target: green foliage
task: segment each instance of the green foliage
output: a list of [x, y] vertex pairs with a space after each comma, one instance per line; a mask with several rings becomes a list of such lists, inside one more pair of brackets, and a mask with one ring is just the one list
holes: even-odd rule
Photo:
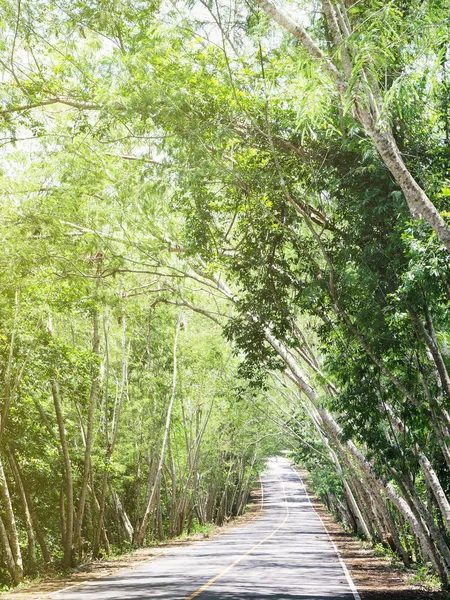
[[[77, 502], [83, 479], [85, 437], [95, 373], [99, 378], [94, 410], [92, 469], [83, 533], [83, 553], [93, 550], [98, 514], [97, 501], [107, 474], [105, 520], [114, 552], [130, 546], [118, 521], [117, 493], [134, 529], [138, 528], [155, 476], [173, 384], [173, 344], [178, 318], [183, 319], [178, 348], [176, 399], [156, 507], [151, 516], [147, 541], [197, 530], [238, 512], [266, 457], [285, 447], [285, 438], [276, 439], [268, 394], [285, 404], [286, 398], [270, 388], [269, 372], [282, 373], [287, 363], [267, 340], [268, 331], [300, 361], [322, 395], [318, 402], [336, 414], [346, 440], [352, 439], [364, 451], [380, 478], [394, 482], [410, 476], [424, 499], [426, 491], [415, 449], [425, 447], [445, 492], [450, 492], [450, 478], [432, 416], [449, 408], [449, 395], [438, 380], [421, 326], [434, 336], [445, 368], [449, 369], [449, 256], [424, 221], [412, 220], [403, 197], [351, 109], [352, 95], [362, 84], [380, 96], [379, 130], [390, 126], [408, 169], [450, 223], [448, 7], [446, 2], [359, 2], [347, 10], [354, 32], [345, 43], [354, 65], [346, 98], [338, 99], [321, 62], [315, 61], [294, 38], [282, 35], [271, 19], [247, 5], [115, 1], [3, 2], [0, 50], [3, 84], [0, 96], [3, 161], [0, 176], [1, 203], [0, 379], [4, 405], [13, 386], [2, 444], [16, 456], [31, 492], [53, 557], [61, 557], [61, 520], [55, 512], [65, 480], [51, 382], [58, 380]], [[296, 406], [281, 419], [300, 439], [293, 456], [310, 471], [316, 493], [336, 507], [344, 498], [342, 479], [322, 438], [305, 426], [311, 417]], [[305, 26], [326, 54], [330, 50], [330, 35], [322, 14], [306, 6]], [[23, 510], [15, 483], [10, 484], [23, 547], [26, 543]], [[100, 317], [100, 349], [93, 350], [93, 317]], [[229, 296], [217, 290], [217, 278], [228, 282]], [[309, 345], [318, 356], [317, 364], [303, 357]], [[331, 57], [341, 69], [343, 48]], [[403, 424], [395, 430], [391, 414]]]

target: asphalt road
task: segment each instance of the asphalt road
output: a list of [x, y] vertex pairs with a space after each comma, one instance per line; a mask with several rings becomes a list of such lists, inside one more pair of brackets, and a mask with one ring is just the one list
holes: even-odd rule
[[263, 493], [263, 511], [261, 516], [247, 525], [212, 540], [177, 549], [168, 555], [131, 570], [58, 593], [51, 598], [58, 600], [194, 600], [306, 600], [360, 600], [347, 572], [318, 516], [312, 506], [302, 482], [287, 459], [279, 457], [270, 460], [266, 472], [262, 475]]

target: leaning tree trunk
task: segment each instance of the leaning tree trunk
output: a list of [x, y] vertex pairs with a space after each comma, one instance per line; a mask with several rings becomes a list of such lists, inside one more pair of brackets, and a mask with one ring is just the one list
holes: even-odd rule
[[16, 289], [15, 300], [15, 307], [14, 320], [11, 334], [8, 357], [4, 377], [3, 386], [4, 390], [3, 394], [3, 405], [0, 414], [0, 442], [1, 442], [6, 425], [13, 393], [13, 384], [12, 380], [13, 362], [17, 324], [19, 305], [19, 294]]
[[416, 450], [419, 462], [426, 480], [435, 497], [442, 515], [445, 521], [448, 530], [450, 530], [450, 505], [440, 482], [429, 460], [423, 452], [417, 447]]
[[16, 585], [20, 583], [23, 579], [23, 564], [18, 532], [12, 505], [8, 486], [2, 462], [0, 457], [0, 496], [4, 511], [4, 516], [5, 520], [3, 524], [6, 533], [6, 537], [8, 544], [4, 541], [3, 545], [6, 552], [8, 561], [9, 560], [7, 547], [9, 546], [13, 562], [13, 567], [10, 571], [13, 580]]
[[[347, 481], [346, 476], [340, 462], [338, 456], [343, 460], [344, 466], [350, 467], [348, 471], [352, 474], [353, 470], [341, 446], [337, 448], [337, 454], [332, 447], [328, 439], [324, 434], [313, 411], [313, 409], [309, 410], [305, 407], [308, 415], [315, 428], [320, 439], [327, 449], [330, 457], [338, 473], [342, 479], [346, 499], [357, 522], [366, 538], [370, 540], [373, 536], [358, 504], [357, 497], [361, 504], [365, 507], [363, 498], [359, 498], [357, 489], [354, 482], [350, 478], [350, 482]], [[353, 484], [356, 495], [353, 492], [350, 484]]]
[[[414, 533], [418, 538], [425, 554], [431, 558], [435, 569], [439, 574], [443, 581], [447, 582], [447, 574], [440, 563], [436, 558], [435, 550], [432, 541], [427, 534], [422, 523], [416, 517], [407, 503], [391, 484], [382, 480], [375, 474], [372, 466], [352, 441], [348, 440], [345, 444], [346, 449], [361, 469], [398, 509], [409, 523]], [[328, 433], [333, 440], [340, 440], [341, 434], [341, 429], [328, 411], [320, 406], [319, 397], [298, 367], [294, 358], [289, 352], [269, 331], [265, 330], [266, 339], [284, 361], [291, 372], [295, 383], [316, 408]]]
[[111, 492], [117, 515], [118, 515], [124, 531], [125, 532], [125, 536], [128, 542], [132, 542], [133, 538], [133, 528], [130, 520], [125, 510], [124, 509], [119, 497], [115, 490], [111, 488]]
[[23, 572], [21, 574], [17, 567], [11, 548], [10, 543], [4, 522], [0, 515], [0, 539], [2, 544], [2, 548], [5, 556], [7, 568], [9, 572], [12, 581], [16, 585], [20, 584], [23, 579]]
[[165, 453], [169, 435], [170, 429], [172, 411], [175, 399], [177, 380], [177, 350], [178, 340], [181, 323], [181, 317], [179, 317], [176, 328], [173, 350], [173, 368], [172, 391], [166, 417], [166, 421], [160, 456], [157, 472], [150, 497], [149, 497], [145, 513], [135, 539], [136, 546], [142, 546], [145, 538], [148, 523], [156, 496], [165, 458]]
[[[425, 523], [431, 536], [443, 559], [448, 569], [450, 566], [450, 550], [444, 537], [443, 534], [436, 525], [432, 513], [418, 495], [412, 482], [408, 476], [397, 480], [400, 489], [404, 490], [404, 496], [408, 499], [410, 506], [414, 508], [421, 517]], [[409, 491], [409, 499], [407, 495]]]
[[95, 406], [97, 401], [99, 382], [99, 370], [97, 362], [100, 351], [99, 326], [99, 312], [97, 304], [101, 277], [102, 255], [97, 258], [97, 268], [95, 288], [93, 299], [93, 333], [92, 352], [95, 362], [93, 365], [91, 373], [91, 386], [90, 391], [85, 442], [85, 453], [83, 469], [83, 474], [76, 518], [74, 528], [73, 544], [74, 552], [79, 552], [81, 548], [81, 533], [83, 522], [86, 499], [89, 481], [91, 465], [91, 457], [93, 442], [94, 416]]
[[112, 457], [117, 440], [119, 428], [120, 417], [127, 383], [128, 373], [126, 342], [126, 316], [124, 312], [122, 315], [122, 372], [120, 392], [114, 405], [111, 439], [108, 434], [108, 423], [107, 419], [108, 413], [108, 390], [109, 368], [109, 357], [107, 333], [105, 328], [106, 377], [105, 384], [105, 439], [106, 443], [105, 458], [105, 467], [102, 480], [101, 492], [99, 504], [99, 511], [97, 528], [95, 534], [93, 550], [93, 556], [96, 557], [99, 553], [101, 532], [103, 529], [103, 525], [108, 484], [108, 467]]
[[412, 217], [425, 219], [433, 229], [444, 246], [450, 253], [450, 228], [434, 205], [406, 167], [396, 141], [388, 123], [378, 124], [382, 104], [377, 82], [370, 72], [370, 65], [359, 67], [355, 65], [347, 46], [350, 37], [353, 33], [349, 22], [345, 24], [329, 0], [323, 0], [325, 19], [331, 33], [336, 50], [340, 54], [342, 62], [342, 70], [333, 63], [310, 36], [302, 25], [284, 13], [268, 0], [254, 0], [260, 8], [300, 42], [311, 56], [322, 65], [334, 81], [337, 91], [347, 105], [350, 96], [353, 106], [353, 114], [360, 123], [378, 151], [384, 163], [403, 192]]
[[[59, 384], [56, 378], [52, 378], [51, 383], [53, 397], [63, 459], [64, 484], [64, 492], [61, 497], [61, 526], [63, 542], [63, 552], [64, 550], [63, 565], [65, 569], [72, 564], [73, 523], [74, 504], [72, 470], [62, 410], [60, 391]], [[64, 493], [66, 498], [65, 509], [64, 508]]]
[[28, 554], [31, 565], [34, 567], [36, 563], [36, 545], [31, 516], [23, 485], [15, 464], [11, 454], [8, 450], [6, 454], [12, 475], [15, 483], [15, 487], [21, 502], [24, 520], [27, 534], [28, 546]]
[[27, 486], [18, 461], [12, 452], [8, 452], [8, 457], [12, 467], [16, 472], [18, 481], [19, 481], [25, 497], [33, 528], [35, 532], [38, 543], [41, 549], [42, 556], [45, 563], [50, 563], [51, 559], [45, 540], [45, 538], [41, 528], [33, 501]]

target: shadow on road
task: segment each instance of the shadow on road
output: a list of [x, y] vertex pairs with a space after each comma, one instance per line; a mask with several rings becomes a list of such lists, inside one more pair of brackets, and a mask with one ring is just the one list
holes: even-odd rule
[[[354, 600], [353, 594], [349, 593], [340, 593], [332, 595], [327, 595], [310, 593], [306, 595], [302, 593], [298, 595], [273, 593], [252, 595], [250, 592], [244, 596], [239, 594], [219, 592], [215, 592], [208, 590], [198, 598], [201, 600]], [[361, 593], [361, 600], [450, 600], [450, 595], [444, 592], [438, 592], [414, 590], [407, 590], [403, 591], [397, 590], [378, 590]]]
[[450, 600], [450, 596], [447, 592], [431, 591], [409, 590], [402, 591], [400, 590], [375, 590], [373, 591], [367, 591], [361, 594], [361, 600]]
[[[287, 594], [278, 592], [272, 589], [266, 593], [254, 593], [249, 589], [244, 592], [234, 592], [230, 590], [219, 590], [209, 589], [199, 595], [198, 600], [355, 600], [352, 592], [346, 592], [331, 594], [314, 593], [314, 592], [296, 594], [291, 591]], [[385, 590], [381, 590], [361, 592], [361, 600], [450, 600], [450, 595], [443, 592], [437, 592], [414, 590]], [[131, 597], [135, 600], [164, 600], [175, 599], [171, 593], [166, 591], [161, 587], [153, 593], [150, 586], [133, 586], [132, 590], [127, 586], [114, 585], [110, 590], [106, 585], [101, 592], [111, 592], [105, 596], [117, 600]], [[92, 589], [82, 588], [78, 593], [77, 600], [85, 597], [89, 600], [95, 597], [103, 598], [103, 593], [98, 596], [92, 595]], [[175, 600], [182, 600], [178, 593]], [[183, 599], [190, 593], [186, 591], [186, 596], [183, 595]]]

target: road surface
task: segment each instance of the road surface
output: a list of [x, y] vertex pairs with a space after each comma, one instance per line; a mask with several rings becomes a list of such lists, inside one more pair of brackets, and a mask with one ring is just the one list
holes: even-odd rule
[[177, 549], [166, 556], [140, 566], [132, 570], [53, 594], [52, 600], [195, 600], [305, 600], [360, 600], [347, 571], [311, 503], [301, 480], [287, 459], [279, 457], [270, 459], [266, 471], [262, 476], [263, 496], [263, 510], [261, 516], [247, 525], [212, 540]]

